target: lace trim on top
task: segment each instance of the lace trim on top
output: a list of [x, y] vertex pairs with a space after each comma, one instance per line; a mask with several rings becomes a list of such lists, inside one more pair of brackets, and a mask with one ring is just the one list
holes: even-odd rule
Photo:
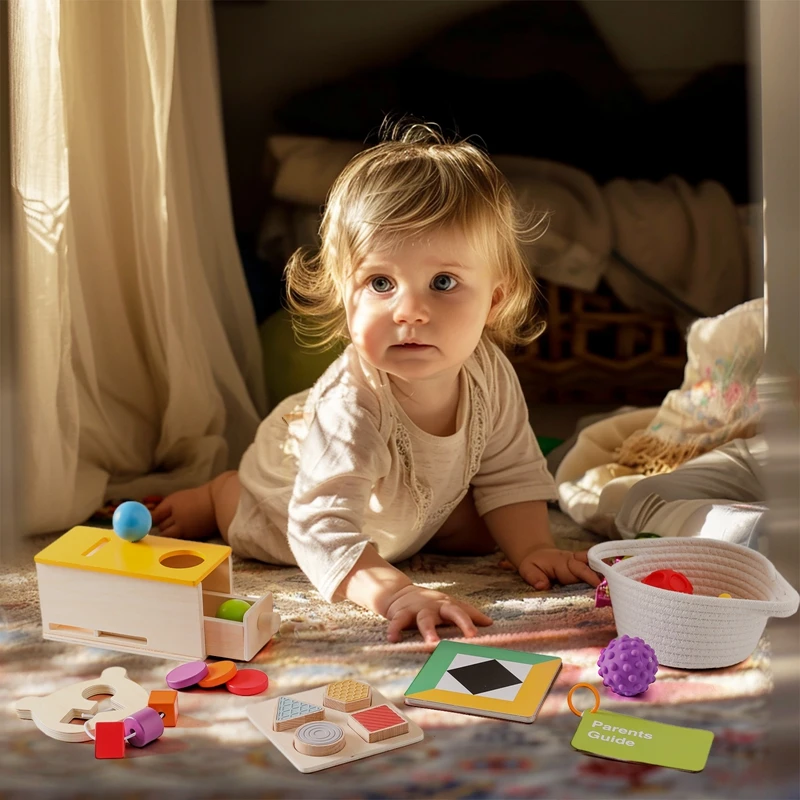
[[[482, 388], [477, 385], [477, 381], [471, 380], [470, 387], [476, 387], [472, 394], [472, 414], [470, 422], [469, 439], [468, 480], [478, 473], [483, 455], [487, 442], [487, 430], [489, 415], [487, 404], [487, 397]], [[482, 375], [486, 375], [487, 367], [484, 357], [484, 350], [479, 345], [474, 354]]]
[[[443, 504], [432, 512], [433, 492], [431, 488], [419, 480], [415, 471], [411, 438], [409, 432], [397, 413], [393, 411], [396, 447], [403, 465], [404, 483], [416, 505], [415, 530], [420, 530], [427, 525], [438, 525], [448, 517], [463, 498], [463, 494], [452, 501]], [[468, 484], [472, 476], [477, 474], [486, 443], [486, 433], [488, 414], [485, 397], [469, 374], [467, 374], [467, 390], [470, 394], [470, 412], [469, 427], [466, 437], [468, 451], [464, 467], [464, 484]]]
[[414, 530], [419, 530], [423, 527], [432, 503], [432, 489], [420, 482], [416, 475], [413, 461], [411, 440], [407, 429], [394, 412], [393, 414], [395, 429], [395, 439], [398, 452], [403, 465], [404, 483], [413, 498], [416, 508], [416, 515], [414, 525]]
[[[438, 524], [448, 516], [463, 498], [463, 494], [453, 501], [446, 503], [430, 514], [433, 498], [433, 490], [419, 480], [414, 467], [413, 452], [410, 434], [394, 407], [394, 400], [388, 380], [380, 371], [366, 368], [365, 375], [375, 389], [386, 393], [397, 451], [403, 466], [403, 480], [416, 506], [414, 530], [421, 531], [426, 523]], [[471, 371], [467, 369], [467, 390], [470, 394], [470, 410], [469, 429], [466, 436], [468, 452], [465, 461], [464, 482], [466, 486], [478, 471], [486, 444], [486, 433], [489, 416], [486, 389]], [[482, 341], [473, 353], [480, 374], [485, 375], [487, 370], [486, 343]]]

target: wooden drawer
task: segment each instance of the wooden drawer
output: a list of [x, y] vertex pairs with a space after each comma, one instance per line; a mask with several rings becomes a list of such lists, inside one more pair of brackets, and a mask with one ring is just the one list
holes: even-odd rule
[[[273, 611], [273, 601], [272, 594], [268, 592], [263, 597], [245, 597], [236, 595], [203, 590], [203, 620], [206, 654], [238, 661], [250, 661], [264, 646], [278, 629], [280, 625], [280, 616]], [[222, 603], [232, 598], [248, 601], [252, 605], [245, 614], [242, 622], [216, 618], [215, 614]]]

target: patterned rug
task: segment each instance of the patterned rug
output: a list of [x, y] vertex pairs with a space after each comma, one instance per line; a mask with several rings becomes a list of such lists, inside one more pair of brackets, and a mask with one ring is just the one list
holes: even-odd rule
[[[564, 666], [534, 725], [529, 725], [406, 706], [403, 710], [424, 729], [426, 738], [419, 744], [309, 775], [299, 774], [247, 719], [245, 707], [264, 698], [295, 693], [346, 677], [364, 679], [397, 705], [431, 650], [412, 632], [398, 645], [385, 642], [386, 622], [347, 603], [325, 605], [298, 569], [271, 567], [251, 561], [234, 560], [234, 592], [257, 596], [270, 589], [283, 622], [280, 632], [251, 664], [269, 674], [268, 693], [255, 698], [234, 696], [223, 689], [181, 691], [179, 724], [145, 749], [128, 748], [124, 760], [97, 762], [91, 744], [69, 744], [46, 737], [29, 721], [17, 719], [12, 703], [23, 696], [48, 694], [57, 688], [98, 676], [107, 666], [120, 665], [145, 689], [166, 688], [164, 677], [176, 662], [42, 640], [33, 555], [55, 537], [30, 539], [25, 566], [0, 571], [0, 736], [0, 787], [3, 797], [74, 798], [100, 797], [241, 798], [482, 798], [543, 797], [572, 798], [655, 796], [691, 798], [796, 797], [765, 772], [769, 662], [765, 641], [747, 661], [729, 669], [699, 672], [664, 669], [644, 696], [634, 699], [616, 698], [600, 686], [596, 666], [600, 648], [616, 635], [611, 608], [594, 609], [594, 591], [583, 585], [538, 594], [499, 564], [499, 556], [457, 559], [423, 554], [400, 566], [419, 584], [449, 590], [486, 611], [496, 622], [482, 631], [478, 643], [560, 656]], [[599, 685], [604, 707], [659, 721], [712, 730], [716, 736], [707, 768], [698, 774], [591, 758], [573, 751], [569, 743], [579, 721], [567, 710], [566, 693], [577, 681]], [[550, 524], [563, 547], [578, 549], [596, 541], [560, 514], [552, 511]], [[455, 629], [444, 629], [442, 634], [455, 638]]]

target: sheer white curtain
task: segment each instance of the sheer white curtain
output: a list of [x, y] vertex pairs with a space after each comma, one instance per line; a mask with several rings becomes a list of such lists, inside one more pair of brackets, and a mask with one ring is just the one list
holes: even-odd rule
[[223, 469], [237, 466], [266, 406], [256, 325], [234, 238], [225, 168], [212, 13], [208, 2], [166, 0], [10, 0], [12, 198], [21, 314], [22, 448], [26, 461], [22, 490], [27, 532], [57, 531], [86, 519], [106, 498], [164, 493], [203, 482]]

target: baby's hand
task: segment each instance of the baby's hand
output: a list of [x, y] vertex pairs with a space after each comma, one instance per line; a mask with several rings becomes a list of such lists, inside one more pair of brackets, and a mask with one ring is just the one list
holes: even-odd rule
[[459, 627], [466, 637], [473, 637], [478, 634], [475, 625], [487, 626], [492, 624], [492, 619], [466, 603], [455, 599], [444, 593], [410, 584], [394, 594], [385, 614], [389, 622], [387, 637], [390, 642], [400, 641], [402, 629], [416, 626], [426, 642], [435, 643], [439, 641], [435, 626], [454, 624]]
[[519, 565], [518, 571], [525, 581], [538, 590], [546, 590], [550, 588], [552, 581], [563, 585], [584, 582], [596, 587], [602, 579], [588, 565], [588, 558], [585, 551], [579, 552], [566, 551], [555, 548], [544, 547], [531, 552], [525, 556]]

